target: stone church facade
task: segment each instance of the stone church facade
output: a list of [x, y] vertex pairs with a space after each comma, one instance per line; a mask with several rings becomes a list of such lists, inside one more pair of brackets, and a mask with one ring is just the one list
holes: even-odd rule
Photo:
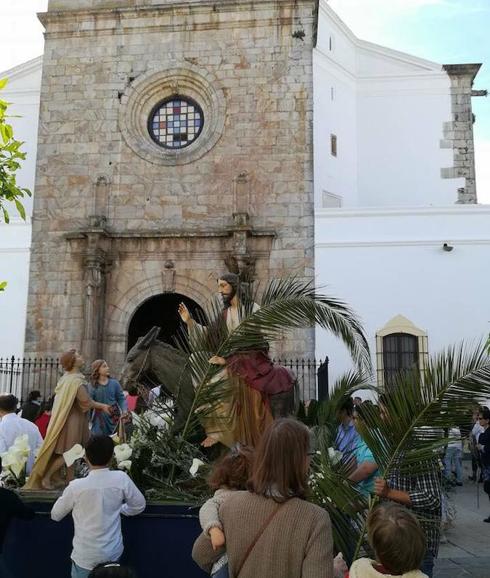
[[[141, 307], [156, 297], [173, 309], [167, 314], [175, 317], [174, 300], [184, 299], [197, 308], [204, 307], [215, 291], [216, 279], [231, 256], [242, 266], [253, 266], [258, 281], [291, 274], [312, 280], [314, 261], [313, 161], [312, 140], [313, 91], [312, 56], [316, 31], [317, 9], [315, 0], [213, 0], [189, 1], [173, 0], [50, 0], [48, 12], [41, 16], [46, 32], [41, 99], [25, 355], [53, 356], [70, 347], [80, 348], [87, 358], [105, 357], [113, 366], [120, 366], [127, 352], [130, 326]], [[297, 332], [278, 346], [278, 354], [299, 357], [314, 352], [313, 331]], [[156, 305], [149, 314], [159, 326], [160, 313]]]

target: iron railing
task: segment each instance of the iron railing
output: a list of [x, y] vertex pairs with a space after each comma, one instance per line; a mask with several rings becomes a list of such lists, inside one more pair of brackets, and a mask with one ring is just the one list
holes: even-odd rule
[[[4, 392], [13, 393], [19, 400], [24, 401], [31, 390], [39, 390], [43, 399], [47, 400], [53, 393], [57, 382], [62, 373], [61, 367], [58, 358], [17, 358], [13, 356], [9, 358], [0, 358], [0, 393]], [[328, 396], [328, 357], [324, 361], [313, 359], [279, 359], [274, 361], [292, 370], [297, 377], [300, 389], [300, 395], [303, 400], [317, 399], [322, 400]]]
[[325, 399], [328, 395], [328, 357], [324, 360], [307, 359], [274, 359], [274, 362], [292, 370], [297, 377], [300, 391], [300, 396], [302, 400], [309, 400], [316, 399], [320, 400]]
[[26, 400], [28, 393], [33, 390], [39, 390], [43, 399], [47, 400], [54, 391], [57, 382], [62, 373], [61, 367], [58, 359], [54, 358], [16, 358], [13, 356], [9, 358], [0, 358], [0, 392], [4, 392], [13, 393], [18, 399], [22, 401]]

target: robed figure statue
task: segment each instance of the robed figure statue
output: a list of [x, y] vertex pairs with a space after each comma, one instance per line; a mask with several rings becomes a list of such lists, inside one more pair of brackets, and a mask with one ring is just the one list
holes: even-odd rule
[[[223, 370], [213, 378], [216, 382], [226, 377], [231, 389], [230, 394], [223, 401], [216, 405], [214, 413], [202, 419], [207, 438], [202, 443], [206, 448], [219, 442], [229, 447], [238, 442], [255, 447], [262, 433], [273, 418], [270, 401], [270, 397], [287, 392], [291, 393], [295, 384], [295, 376], [289, 369], [274, 364], [269, 356], [267, 344], [262, 347], [235, 352], [225, 357], [215, 355], [210, 357], [209, 364], [223, 366]], [[236, 330], [240, 325], [243, 312], [243, 308], [240, 302], [240, 277], [233, 273], [224, 273], [218, 280], [218, 290], [223, 302], [223, 317], [229, 332]], [[180, 316], [190, 332], [197, 331], [206, 331], [206, 327], [199, 324], [192, 318], [185, 304], [181, 303], [178, 310]], [[260, 307], [254, 302], [251, 307], [251, 313], [256, 312]]]

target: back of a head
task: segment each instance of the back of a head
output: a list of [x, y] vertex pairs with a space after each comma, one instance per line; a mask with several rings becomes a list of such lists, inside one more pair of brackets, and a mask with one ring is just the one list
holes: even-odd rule
[[64, 370], [66, 371], [70, 371], [74, 368], [76, 360], [76, 351], [74, 348], [63, 353], [60, 357], [60, 363]]
[[41, 392], [38, 390], [32, 390], [28, 395], [27, 401], [31, 402], [32, 401], [37, 401], [41, 396]]
[[342, 399], [337, 409], [338, 412], [346, 412], [347, 416], [352, 416], [354, 409], [354, 402], [352, 398], [351, 397], [347, 397], [343, 399]]
[[130, 568], [122, 566], [116, 562], [107, 562], [98, 565], [91, 571], [88, 578], [136, 578], [135, 574]]
[[285, 501], [292, 497], [304, 498], [307, 490], [308, 456], [310, 445], [310, 432], [305, 425], [293, 419], [283, 418], [274, 421], [264, 432], [256, 449], [253, 465], [251, 479], [248, 486], [250, 491], [257, 494], [272, 498], [277, 501]]
[[376, 554], [378, 560], [391, 574], [402, 574], [419, 569], [426, 551], [426, 540], [422, 529], [416, 517], [405, 508], [397, 504], [390, 503], [381, 505], [374, 509], [369, 516], [367, 524], [369, 541]]
[[212, 490], [216, 490], [225, 487], [232, 490], [245, 490], [251, 473], [254, 452], [253, 449], [246, 446], [238, 446], [233, 448], [219, 460], [215, 465], [208, 480], [209, 485]]
[[85, 453], [88, 460], [92, 466], [105, 466], [109, 464], [113, 456], [114, 450], [114, 443], [111, 437], [102, 435], [100, 436], [94, 436], [90, 438], [85, 447]]
[[0, 411], [7, 413], [12, 413], [16, 411], [18, 403], [17, 397], [12, 394], [0, 394]]

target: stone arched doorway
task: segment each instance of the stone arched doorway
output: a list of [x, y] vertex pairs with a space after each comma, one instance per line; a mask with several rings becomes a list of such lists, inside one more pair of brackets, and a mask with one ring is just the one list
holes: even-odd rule
[[158, 338], [162, 341], [175, 346], [177, 339], [185, 337], [186, 333], [185, 326], [177, 312], [179, 304], [182, 302], [186, 305], [194, 319], [199, 322], [205, 324], [205, 314], [202, 308], [194, 300], [179, 293], [163, 293], [149, 298], [140, 305], [134, 313], [129, 324], [127, 339], [127, 350], [131, 349], [136, 342], [138, 338], [146, 334], [152, 327], [157, 326], [162, 327]]

